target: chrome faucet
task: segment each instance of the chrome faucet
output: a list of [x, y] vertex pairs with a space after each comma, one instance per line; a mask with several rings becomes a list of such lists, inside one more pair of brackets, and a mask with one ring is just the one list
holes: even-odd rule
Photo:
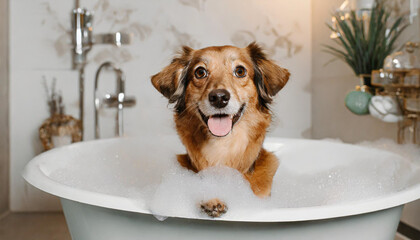
[[[99, 117], [99, 111], [102, 105], [109, 108], [117, 108], [116, 122], [115, 131], [116, 136], [123, 136], [124, 132], [123, 125], [123, 111], [124, 107], [131, 107], [135, 105], [136, 101], [134, 97], [125, 96], [125, 77], [121, 69], [116, 67], [112, 62], [106, 62], [101, 64], [96, 73], [95, 78], [94, 92], [95, 120], [95, 137], [97, 140], [100, 136]], [[100, 74], [103, 69], [110, 69], [115, 72], [117, 79], [117, 88], [115, 94], [105, 94], [105, 98], [101, 100], [98, 95], [98, 90], [99, 78]]]
[[131, 40], [131, 34], [119, 32], [99, 34], [93, 35], [93, 14], [90, 10], [79, 8], [73, 9], [73, 19], [72, 23], [73, 29], [73, 36], [72, 40], [73, 44], [73, 69], [78, 69], [82, 68], [86, 65], [87, 61], [87, 54], [91, 49], [94, 44], [112, 44], [119, 47], [124, 44], [130, 44]]
[[124, 44], [129, 44], [131, 41], [131, 34], [118, 32], [93, 35], [93, 14], [91, 11], [79, 7], [79, 0], [76, 0], [76, 6], [72, 13], [72, 26], [73, 30], [72, 37], [73, 48], [72, 52], [73, 64], [73, 69], [79, 70], [79, 119], [81, 123], [82, 139], [83, 141], [84, 123], [84, 82], [85, 76], [84, 69], [87, 62], [87, 53], [90, 51], [94, 44], [112, 44], [118, 47]]

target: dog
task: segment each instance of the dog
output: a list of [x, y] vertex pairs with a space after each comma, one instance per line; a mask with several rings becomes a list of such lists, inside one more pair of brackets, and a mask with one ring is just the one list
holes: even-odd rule
[[[160, 72], [151, 77], [151, 81], [154, 87], [174, 105], [174, 119], [177, 132], [182, 142], [186, 148], [187, 154], [178, 155], [177, 159], [180, 165], [194, 172], [198, 172], [209, 167], [223, 165], [238, 170], [250, 184], [251, 188], [255, 195], [262, 198], [270, 195], [273, 177], [277, 170], [279, 162], [275, 155], [265, 150], [262, 146], [267, 130], [271, 122], [271, 113], [269, 106], [273, 98], [288, 82], [290, 74], [288, 70], [277, 65], [269, 59], [262, 49], [257, 43], [253, 42], [244, 48], [240, 48], [232, 46], [219, 46], [209, 47], [197, 50], [184, 46], [181, 53], [173, 59], [171, 63]], [[216, 198], [200, 203], [201, 210], [211, 217], [218, 217], [227, 212], [227, 204]]]

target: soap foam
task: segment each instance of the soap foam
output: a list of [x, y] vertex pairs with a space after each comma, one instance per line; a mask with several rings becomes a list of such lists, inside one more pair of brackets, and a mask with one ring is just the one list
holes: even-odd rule
[[229, 209], [225, 216], [228, 217], [237, 217], [241, 214], [243, 209], [248, 209], [264, 202], [255, 196], [250, 188], [249, 184], [238, 171], [227, 167], [214, 167], [206, 169], [196, 174], [191, 171], [185, 170], [178, 166], [173, 166], [175, 167], [163, 175], [162, 182], [157, 188], [155, 193], [149, 201], [150, 210], [155, 214], [162, 216], [207, 217], [200, 210], [200, 203], [214, 198], [218, 198], [227, 204]]
[[420, 166], [420, 148], [418, 145], [412, 144], [398, 144], [394, 141], [390, 139], [383, 138], [375, 141], [364, 141], [357, 144], [358, 145], [366, 147], [379, 149], [395, 153], [407, 159], [412, 163], [418, 166]]
[[[125, 197], [146, 203], [152, 213], [162, 220], [167, 216], [175, 216], [195, 218], [200, 217], [208, 217], [200, 211], [200, 203], [211, 199], [217, 198], [226, 203], [229, 209], [223, 217], [236, 218], [247, 216], [251, 212], [269, 208], [294, 208], [338, 204], [375, 198], [401, 190], [420, 180], [413, 181], [413, 170], [409, 162], [420, 164], [420, 149], [413, 145], [398, 145], [390, 140], [382, 140], [374, 142], [365, 142], [358, 144], [361, 152], [359, 158], [351, 161], [349, 165], [338, 165], [332, 168], [320, 167], [313, 171], [297, 171], [305, 168], [291, 165], [293, 147], [289, 154], [286, 150], [274, 152], [282, 162], [274, 178], [271, 197], [262, 199], [255, 196], [250, 188], [249, 184], [237, 170], [224, 167], [212, 167], [197, 173], [184, 169], [177, 162], [175, 156], [183, 147], [170, 147], [164, 143], [158, 147], [146, 141], [134, 143], [125, 142], [119, 145], [109, 145], [103, 152], [76, 153], [72, 150], [68, 150], [69, 160], [64, 161], [53, 171], [49, 175], [54, 180], [73, 187], [106, 194]], [[309, 149], [306, 153], [302, 151], [296, 161], [304, 157], [308, 158], [312, 161], [320, 161], [325, 159], [319, 154], [324, 154], [325, 158], [339, 162], [342, 158], [351, 158], [351, 156], [335, 157], [321, 153], [317, 154]], [[379, 153], [364, 157], [366, 147], [384, 149], [400, 155], [405, 158], [384, 157]], [[76, 161], [70, 158], [84, 159]]]

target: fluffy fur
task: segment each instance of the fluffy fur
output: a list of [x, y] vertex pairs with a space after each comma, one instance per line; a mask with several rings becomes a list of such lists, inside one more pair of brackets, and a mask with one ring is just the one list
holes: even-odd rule
[[[177, 132], [186, 148], [187, 154], [177, 156], [179, 163], [184, 167], [196, 172], [212, 166], [224, 165], [238, 170], [249, 182], [254, 193], [260, 197], [270, 196], [272, 180], [279, 164], [277, 158], [271, 153], [262, 148], [266, 132], [271, 122], [271, 114], [268, 106], [272, 101], [272, 97], [280, 91], [289, 79], [289, 72], [285, 69], [280, 67], [268, 59], [260, 47], [256, 43], [252, 43], [245, 48], [239, 48], [232, 46], [209, 47], [204, 49], [194, 50], [188, 47], [183, 47], [182, 53], [160, 72], [151, 77], [154, 87], [173, 103], [175, 111], [174, 118]], [[231, 131], [225, 136], [221, 137], [215, 136], [210, 132], [206, 121], [209, 117], [221, 115], [228, 116], [233, 120]], [[216, 198], [206, 202], [201, 203], [202, 210], [212, 217], [217, 217], [226, 212], [227, 208], [223, 202]], [[209, 93], [216, 89], [226, 89], [230, 94], [230, 99], [226, 107], [216, 109], [209, 101]], [[207, 74], [206, 78], [198, 78], [196, 72], [199, 67], [206, 69]], [[238, 67], [244, 67], [246, 75], [238, 77], [236, 72]]]

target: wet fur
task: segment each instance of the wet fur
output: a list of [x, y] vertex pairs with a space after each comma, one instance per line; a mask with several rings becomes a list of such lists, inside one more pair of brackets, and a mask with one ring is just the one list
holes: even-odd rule
[[[194, 50], [188, 47], [183, 47], [182, 53], [160, 72], [152, 77], [152, 83], [156, 89], [169, 99], [169, 102], [175, 104], [175, 111], [174, 118], [177, 132], [188, 153], [177, 157], [182, 166], [195, 172], [214, 166], [223, 165], [236, 169], [243, 174], [244, 178], [248, 180], [253, 191], [258, 197], [265, 197], [270, 195], [273, 177], [279, 165], [277, 158], [271, 153], [262, 148], [266, 132], [271, 122], [271, 114], [269, 107], [273, 97], [287, 82], [290, 74], [287, 70], [278, 66], [268, 59], [260, 47], [255, 42], [242, 49], [230, 46], [212, 47], [198, 50]], [[208, 128], [201, 118], [196, 107], [198, 102], [207, 97], [211, 89], [227, 88], [240, 100], [246, 102], [246, 108], [241, 118], [234, 126], [230, 134], [224, 137], [216, 137], [209, 133]], [[227, 210], [226, 206], [217, 198], [200, 204], [203, 211], [214, 217], [218, 217]], [[222, 59], [234, 59], [247, 67], [247, 80], [234, 79], [229, 71], [229, 65]], [[193, 74], [194, 66], [200, 63], [205, 59], [211, 69], [211, 75], [206, 82], [195, 80]], [[223, 212], [218, 210], [223, 208]]]

